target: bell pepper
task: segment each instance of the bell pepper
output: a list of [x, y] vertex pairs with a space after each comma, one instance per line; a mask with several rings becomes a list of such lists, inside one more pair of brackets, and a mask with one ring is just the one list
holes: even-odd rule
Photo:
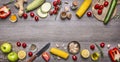
[[46, 52], [45, 51], [42, 55], [42, 58], [47, 62], [50, 60], [50, 55]]
[[10, 9], [6, 6], [2, 6], [1, 8], [0, 6], [0, 18], [3, 19], [7, 18], [11, 13]]
[[120, 53], [119, 49], [115, 47], [115, 48], [109, 50], [108, 52], [110, 57], [112, 61], [112, 62], [116, 62], [120, 61]]

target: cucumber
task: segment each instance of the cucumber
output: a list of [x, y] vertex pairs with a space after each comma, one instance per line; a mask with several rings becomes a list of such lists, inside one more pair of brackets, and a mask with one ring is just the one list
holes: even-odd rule
[[33, 2], [29, 4], [26, 8], [26, 12], [28, 12], [34, 10], [40, 6], [46, 1], [44, 0], [34, 0]]
[[41, 7], [41, 11], [45, 13], [50, 11], [51, 7], [51, 4], [48, 2], [44, 3]]
[[111, 4], [108, 11], [103, 23], [106, 25], [110, 20], [111, 17], [114, 11], [117, 4], [117, 1], [119, 0], [112, 0]]
[[46, 18], [48, 15], [48, 13], [43, 13], [40, 8], [37, 10], [37, 14], [42, 18]]

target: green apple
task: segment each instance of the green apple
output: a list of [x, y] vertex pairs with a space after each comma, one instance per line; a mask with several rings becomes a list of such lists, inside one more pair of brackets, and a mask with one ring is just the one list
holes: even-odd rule
[[3, 53], [7, 53], [11, 52], [12, 48], [12, 45], [9, 43], [3, 43], [0, 47], [0, 48]]
[[7, 57], [10, 62], [17, 62], [18, 58], [18, 56], [16, 52], [13, 52], [9, 53]]

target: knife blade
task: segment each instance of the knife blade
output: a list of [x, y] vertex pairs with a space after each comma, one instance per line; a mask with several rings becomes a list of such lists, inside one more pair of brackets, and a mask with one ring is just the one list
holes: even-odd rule
[[28, 58], [27, 62], [32, 62], [44, 52], [50, 47], [50, 43], [47, 44], [41, 49], [33, 56], [29, 59]]

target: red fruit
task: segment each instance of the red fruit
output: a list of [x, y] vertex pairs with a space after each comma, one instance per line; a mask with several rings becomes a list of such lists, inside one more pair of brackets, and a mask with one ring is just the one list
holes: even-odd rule
[[28, 16], [25, 12], [23, 15], [24, 20], [25, 18], [26, 20]]
[[104, 7], [104, 5], [100, 5], [99, 9], [102, 10]]
[[57, 10], [53, 10], [53, 14], [57, 14]]
[[53, 6], [57, 6], [58, 2], [57, 4], [57, 1], [54, 1], [53, 4]]
[[105, 7], [107, 7], [109, 3], [108, 1], [105, 1], [104, 4]]
[[22, 43], [22, 47], [25, 48], [27, 47], [27, 44], [26, 43]]
[[90, 49], [93, 50], [95, 49], [95, 45], [90, 45]]
[[101, 44], [100, 42], [100, 47], [103, 48], [104, 48], [105, 44], [103, 41]]
[[38, 16], [35, 16], [35, 21], [39, 21], [39, 20]]
[[77, 60], [77, 56], [73, 55], [72, 58], [75, 62]]
[[97, 3], [94, 7], [95, 9], [99, 9], [100, 5], [98, 4]]
[[87, 16], [90, 17], [92, 16], [92, 13], [91, 12], [87, 12]]
[[34, 54], [31, 52], [29, 52], [28, 55], [30, 57]]
[[52, 15], [53, 15], [53, 11], [49, 11], [49, 14]]
[[34, 17], [34, 13], [32, 11], [30, 14], [31, 17]]
[[50, 55], [46, 52], [45, 51], [42, 55], [42, 58], [47, 62], [50, 60]]
[[57, 0], [57, 4], [61, 5], [59, 4], [61, 4], [61, 0]]
[[102, 10], [99, 9], [98, 12], [99, 16], [100, 15], [102, 14]]
[[57, 6], [55, 6], [55, 10], [59, 10], [59, 7]]
[[19, 48], [21, 45], [22, 44], [18, 41], [16, 44]]

